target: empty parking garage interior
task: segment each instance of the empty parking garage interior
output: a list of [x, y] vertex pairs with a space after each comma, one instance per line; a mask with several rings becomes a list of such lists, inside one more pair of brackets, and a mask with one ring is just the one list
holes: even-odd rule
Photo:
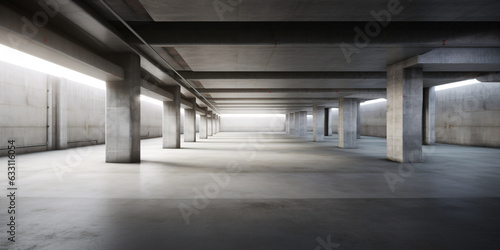
[[500, 238], [500, 2], [496, 0], [459, 1], [443, 0], [198, 0], [6, 0], [0, 2], [0, 164], [0, 189], [0, 249], [286, 249], [385, 249], [498, 249]]

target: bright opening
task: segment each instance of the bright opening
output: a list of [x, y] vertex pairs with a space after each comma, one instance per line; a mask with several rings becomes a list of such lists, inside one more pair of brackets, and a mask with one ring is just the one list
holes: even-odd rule
[[467, 80], [455, 82], [447, 84], [441, 85], [435, 87], [435, 91], [438, 91], [446, 89], [454, 88], [468, 85], [480, 83], [481, 82], [475, 79], [469, 79], [471, 80]]
[[285, 117], [285, 115], [283, 114], [221, 114], [221, 117], [244, 117], [248, 118], [257, 117]]
[[[64, 78], [69, 80], [75, 82], [99, 89], [105, 90], [106, 86], [105, 81], [100, 80], [78, 72], [53, 63], [42, 59], [0, 44], [0, 61], [15, 65], [42, 73]], [[141, 100], [159, 105], [163, 105], [161, 101], [145, 96], [141, 95]]]
[[361, 105], [371, 104], [376, 103], [388, 101], [384, 98], [380, 98], [378, 99], [377, 99], [366, 101], [360, 104]]

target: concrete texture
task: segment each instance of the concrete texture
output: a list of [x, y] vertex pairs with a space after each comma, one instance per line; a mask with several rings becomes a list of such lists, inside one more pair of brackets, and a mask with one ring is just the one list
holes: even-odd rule
[[325, 108], [324, 113], [324, 136], [328, 136], [332, 135], [330, 133], [332, 129], [332, 124], [330, 119], [331, 113], [331, 109], [329, 108]]
[[294, 136], [300, 136], [300, 129], [301, 131], [300, 124], [300, 114], [299, 112], [295, 112], [294, 115], [295, 122], [294, 120], [295, 133]]
[[500, 86], [498, 82], [481, 83], [449, 89], [440, 90], [436, 92], [436, 142], [465, 145], [496, 147], [500, 147]]
[[356, 107], [357, 111], [356, 112], [357, 116], [356, 121], [356, 129], [357, 139], [360, 139], [361, 137], [361, 117], [360, 106], [360, 102], [361, 101], [357, 100]]
[[388, 66], [387, 73], [388, 77], [387, 86], [387, 156], [389, 160], [400, 162], [420, 162], [423, 160], [422, 155], [422, 113], [423, 79], [421, 68], [406, 68], [399, 63]]
[[339, 142], [338, 146], [341, 148], [352, 149], [357, 147], [357, 106], [358, 100], [351, 98], [341, 98], [339, 102], [339, 109], [338, 122], [339, 120], [338, 131]]
[[305, 137], [307, 136], [308, 126], [307, 111], [300, 111], [299, 114], [299, 136], [301, 137]]
[[181, 142], [180, 143], [181, 125], [181, 95], [179, 87], [172, 87], [173, 101], [163, 101], [163, 114], [162, 119], [163, 135], [162, 133], [163, 141], [163, 148], [180, 148]]
[[322, 141], [324, 140], [325, 132], [325, 107], [323, 106], [314, 106], [313, 109], [313, 141], [318, 142]]
[[114, 81], [106, 82], [106, 128], [105, 132], [106, 144], [106, 162], [111, 163], [131, 163], [140, 162], [140, 110], [140, 61], [139, 56], [132, 54], [125, 54], [121, 56], [126, 71], [126, 75], [124, 81]]
[[207, 115], [200, 115], [199, 133], [199, 138], [202, 139], [208, 139], [208, 128]]
[[294, 131], [296, 130], [295, 125], [295, 113], [289, 113], [289, 121], [290, 133], [288, 134], [293, 135], [297, 132]]
[[387, 131], [386, 122], [387, 124], [387, 101], [380, 102], [367, 104], [365, 104], [360, 106], [361, 116], [361, 134], [366, 136], [381, 137], [386, 137]]
[[425, 145], [431, 145], [435, 144], [436, 140], [435, 135], [435, 124], [436, 108], [436, 104], [435, 87], [428, 88], [423, 88], [423, 99], [422, 122], [422, 143]]
[[[1, 249], [208, 249], [321, 249], [320, 241], [340, 244], [336, 249], [496, 249], [500, 241], [500, 170], [498, 166], [500, 155], [498, 149], [438, 144], [433, 147], [424, 146], [425, 163], [404, 165], [404, 178], [397, 171], [403, 165], [386, 160], [385, 139], [362, 136], [357, 149], [348, 151], [337, 148], [337, 136], [325, 137], [325, 143], [316, 143], [282, 134], [256, 133], [222, 133], [203, 142], [181, 144], [183, 149], [161, 149], [161, 138], [142, 141], [142, 160], [140, 164], [105, 164], [105, 145], [21, 155], [18, 166], [19, 208], [17, 216], [19, 241], [13, 246], [5, 240], [0, 241]], [[186, 206], [199, 213], [190, 216], [187, 226], [178, 206]], [[82, 160], [70, 165], [65, 161], [69, 155], [80, 154]], [[389, 174], [404, 180], [394, 184], [392, 190], [386, 178]], [[0, 209], [0, 218], [7, 218], [7, 209]], [[6, 168], [0, 168], [0, 175], [6, 176]], [[230, 174], [227, 183], [223, 177], [224, 172]], [[205, 199], [206, 186], [211, 198]], [[6, 198], [2, 196], [1, 201], [6, 207]], [[194, 197], [198, 205], [199, 210], [193, 205]], [[5, 189], [6, 183], [2, 181], [0, 188]], [[7, 162], [6, 157], [1, 157], [0, 162]]]
[[[194, 109], [185, 109], [184, 131], [184, 141], [187, 142], [196, 142], [196, 110]], [[194, 103], [196, 102], [193, 98], [192, 102]]]

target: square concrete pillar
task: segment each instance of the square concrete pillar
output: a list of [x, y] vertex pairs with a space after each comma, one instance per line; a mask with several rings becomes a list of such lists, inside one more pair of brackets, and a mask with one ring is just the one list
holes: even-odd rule
[[207, 116], [207, 120], [208, 136], [213, 136], [213, 117], [214, 115], [212, 111], [209, 111]]
[[106, 162], [111, 163], [135, 163], [140, 162], [140, 91], [140, 59], [138, 55], [130, 53], [120, 56], [120, 60], [123, 64], [126, 78], [122, 81], [112, 81], [106, 83], [106, 127], [105, 132], [106, 154]]
[[324, 136], [328, 136], [330, 135], [329, 132], [329, 128], [331, 125], [330, 121], [329, 120], [330, 110], [329, 108], [325, 108], [324, 111], [324, 119], [323, 117], [324, 123]]
[[180, 86], [175, 86], [170, 88], [170, 91], [173, 95], [173, 101], [163, 101], [163, 116], [162, 129], [163, 133], [162, 137], [163, 141], [163, 148], [180, 148], [181, 146], [180, 136], [181, 126], [181, 99]]
[[47, 79], [49, 88], [48, 95], [49, 99], [48, 108], [48, 136], [47, 141], [49, 149], [68, 149], [68, 123], [67, 119], [68, 107], [68, 103], [66, 89], [67, 80], [66, 79], [50, 75], [47, 75]]
[[325, 110], [324, 106], [314, 106], [313, 109], [313, 141], [317, 142], [322, 141], [324, 141], [325, 131]]
[[287, 122], [288, 122], [289, 132], [290, 135], [294, 135], [295, 133], [295, 114], [293, 113], [289, 113], [289, 118]]
[[435, 135], [435, 105], [436, 100], [435, 93], [435, 87], [428, 88], [423, 88], [423, 111], [422, 118], [423, 124], [422, 128], [423, 134], [423, 145], [434, 145], [436, 140]]
[[204, 115], [200, 115], [199, 133], [199, 138], [202, 139], [207, 139], [208, 137], [208, 118], [207, 113], [208, 115], [207, 108], [205, 108], [205, 113]]
[[389, 160], [405, 163], [412, 162], [422, 162], [422, 118], [423, 86], [423, 74], [421, 68], [403, 68], [395, 64], [387, 67], [387, 156]]
[[357, 128], [356, 126], [357, 130], [357, 139], [360, 139], [361, 137], [361, 128], [360, 111], [360, 102], [358, 99], [356, 106], [357, 104]]
[[285, 121], [285, 131], [287, 134], [290, 133], [290, 129], [289, 124], [290, 115], [288, 114], [286, 114]]
[[295, 112], [294, 115], [294, 121], [295, 119], [294, 124], [295, 129], [294, 132], [295, 132], [294, 135], [296, 136], [300, 136], [300, 114], [299, 112]]
[[299, 123], [300, 137], [307, 137], [307, 111], [300, 111], [299, 114]]
[[217, 115], [215, 115], [215, 133], [219, 133], [219, 116]]
[[339, 103], [339, 121], [338, 125], [339, 143], [340, 148], [357, 148], [357, 104], [358, 100], [351, 98], [340, 98]]
[[334, 132], [338, 132], [333, 130], [334, 122], [333, 118], [334, 116], [334, 112], [333, 108], [329, 108], [328, 111], [329, 109], [328, 123], [329, 121], [328, 131], [328, 135], [331, 136], [332, 136]]
[[196, 99], [192, 98], [194, 99], [190, 99], [191, 102], [193, 106], [193, 108], [189, 109], [185, 109], [184, 133], [184, 142], [196, 142]]

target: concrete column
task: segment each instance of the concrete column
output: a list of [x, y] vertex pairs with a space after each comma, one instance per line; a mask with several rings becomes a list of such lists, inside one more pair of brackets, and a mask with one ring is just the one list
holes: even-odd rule
[[322, 141], [324, 141], [325, 131], [325, 124], [327, 124], [327, 122], [325, 122], [325, 110], [324, 106], [314, 106], [313, 109], [313, 141], [317, 142]]
[[294, 135], [295, 133], [295, 126], [294, 128], [295, 123], [295, 119], [294, 115], [296, 114], [293, 113], [289, 113], [289, 118], [287, 122], [288, 122], [289, 132], [290, 135]]
[[208, 135], [209, 136], [213, 136], [213, 112], [211, 111], [209, 111], [207, 116], [210, 116], [208, 117], [207, 118]]
[[49, 89], [49, 95], [50, 97], [48, 105], [49, 109], [48, 110], [49, 114], [48, 116], [49, 120], [48, 125], [48, 149], [68, 149], [68, 124], [67, 119], [68, 107], [68, 103], [66, 89], [67, 80], [59, 77], [48, 75], [47, 78]]
[[340, 98], [339, 103], [339, 121], [338, 125], [339, 143], [339, 148], [357, 148], [357, 104], [358, 100], [351, 98]]
[[330, 110], [329, 108], [325, 108], [324, 111], [324, 119], [323, 117], [324, 123], [324, 136], [328, 136], [329, 134], [329, 128], [331, 125], [330, 121], [329, 120]]
[[387, 156], [389, 160], [405, 163], [410, 162], [422, 162], [422, 119], [423, 85], [423, 74], [421, 68], [404, 68], [396, 64], [387, 67]]
[[170, 90], [173, 95], [173, 101], [163, 101], [163, 122], [162, 126], [163, 134], [162, 136], [163, 140], [163, 148], [180, 148], [181, 144], [180, 139], [180, 131], [181, 109], [181, 95], [179, 86], [175, 86], [170, 88]]
[[124, 81], [111, 81], [106, 83], [106, 129], [105, 133], [106, 151], [106, 162], [111, 163], [135, 163], [140, 162], [140, 95], [140, 59], [138, 55], [130, 53], [126, 54], [120, 56], [120, 61], [123, 62], [124, 70], [126, 72]]
[[295, 131], [294, 135], [296, 136], [299, 136], [300, 134], [300, 120], [299, 118], [300, 114], [299, 112], [295, 112], [294, 117], [294, 129], [295, 127], [294, 133]]
[[422, 116], [423, 126], [422, 125], [423, 131], [423, 145], [434, 145], [435, 143], [435, 91], [435, 87], [428, 88], [423, 88], [423, 112]]
[[356, 126], [357, 132], [357, 139], [360, 139], [361, 137], [361, 128], [360, 111], [360, 102], [358, 99], [356, 104], [357, 114], [357, 128]]
[[300, 111], [299, 114], [299, 123], [300, 137], [307, 137], [307, 111]]
[[205, 115], [200, 115], [199, 133], [199, 138], [202, 139], [207, 139], [208, 137], [208, 123], [207, 110], [205, 107]]
[[215, 132], [218, 133], [219, 133], [219, 115], [215, 115]]
[[195, 100], [194, 98], [190, 100], [194, 108], [190, 109], [185, 109], [184, 133], [184, 142], [196, 142], [196, 98]]
[[290, 128], [289, 123], [290, 115], [288, 114], [286, 114], [285, 123], [285, 131], [288, 135], [290, 132]]
[[332, 108], [329, 108], [329, 114], [328, 119], [329, 123], [328, 130], [328, 135], [331, 136], [333, 135], [334, 131], [333, 129], [334, 121], [333, 119], [334, 113]]

